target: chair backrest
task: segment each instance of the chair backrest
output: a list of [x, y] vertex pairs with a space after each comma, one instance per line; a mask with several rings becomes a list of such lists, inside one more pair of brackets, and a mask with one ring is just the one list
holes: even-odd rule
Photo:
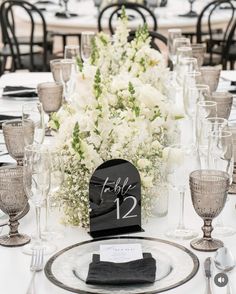
[[[233, 46], [234, 46], [236, 52], [235, 34], [236, 30], [236, 19], [235, 19], [230, 31], [228, 35], [228, 37], [224, 45], [223, 46], [222, 55], [222, 59], [223, 69], [227, 69], [227, 62], [232, 56], [230, 57], [229, 54], [232, 45]], [[234, 59], [233, 66], [236, 59], [236, 53], [234, 53]], [[231, 69], [233, 69], [232, 67]]]
[[[0, 10], [0, 16], [4, 43], [9, 45], [13, 61], [14, 68], [17, 69], [23, 68], [22, 63], [22, 56], [29, 56], [29, 66], [32, 71], [35, 67], [35, 52], [34, 48], [36, 44], [35, 40], [36, 36], [36, 24], [39, 24], [41, 28], [42, 42], [42, 55], [41, 53], [42, 61], [42, 69], [46, 71], [47, 65], [47, 30], [46, 23], [44, 17], [42, 13], [37, 7], [30, 3], [25, 1], [13, 0], [7, 0], [2, 3]], [[28, 20], [24, 36], [28, 41], [24, 43], [24, 47], [19, 40], [21, 36], [17, 33], [16, 21], [20, 13]]]
[[[198, 17], [196, 29], [197, 41], [197, 43], [202, 43], [204, 34], [205, 35], [207, 35], [208, 41], [208, 43], [212, 41], [214, 36], [213, 36], [216, 32], [216, 30], [212, 22], [213, 18], [216, 17], [220, 10], [223, 6], [227, 6], [227, 15], [225, 21], [226, 25], [225, 28], [219, 27], [218, 29], [223, 31], [222, 37], [222, 41], [225, 41], [227, 39], [228, 35], [233, 23], [235, 10], [233, 3], [234, 0], [213, 0], [215, 1], [209, 3], [205, 6], [201, 12]], [[204, 25], [204, 22], [208, 23], [207, 24], [206, 29], [203, 29]]]
[[[155, 31], [157, 30], [157, 22], [156, 18], [154, 14], [150, 9], [143, 5], [138, 3], [132, 3], [124, 1], [119, 1], [116, 3], [114, 3], [107, 6], [103, 8], [99, 15], [98, 20], [98, 32], [103, 31], [107, 29], [109, 29], [110, 33], [114, 35], [115, 27], [115, 22], [117, 18], [117, 16], [121, 15], [123, 6], [126, 10], [126, 12], [132, 29], [136, 29], [140, 24], [140, 22], [137, 24], [138, 20], [141, 21], [141, 25], [142, 24], [146, 23], [148, 26], [150, 30]], [[104, 24], [104, 20], [106, 21], [105, 26]]]
[[[166, 53], [167, 51], [167, 38], [163, 35], [157, 32], [153, 31], [149, 31], [148, 33], [151, 38], [150, 47], [162, 53]], [[130, 31], [129, 36], [129, 41], [132, 41], [134, 39], [136, 32], [137, 31]]]

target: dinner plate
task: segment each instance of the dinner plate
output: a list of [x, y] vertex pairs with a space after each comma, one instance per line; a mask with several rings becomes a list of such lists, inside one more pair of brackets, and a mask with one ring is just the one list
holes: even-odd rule
[[[144, 237], [137, 237], [123, 236], [121, 237], [103, 238], [95, 239], [72, 245], [60, 251], [50, 258], [45, 267], [45, 273], [48, 279], [54, 284], [69, 291], [82, 294], [85, 293], [108, 294], [112, 293], [127, 294], [144, 294], [159, 293], [180, 286], [194, 277], [198, 270], [199, 266], [199, 262], [196, 255], [186, 248], [178, 244], [164, 240]], [[127, 244], [130, 243], [136, 243], [141, 244], [143, 252], [150, 252], [156, 260], [157, 269], [155, 282], [150, 284], [128, 285], [117, 286], [105, 285], [94, 285], [86, 284], [86, 279], [90, 261], [91, 263], [93, 254], [99, 254], [99, 249], [101, 244]]]

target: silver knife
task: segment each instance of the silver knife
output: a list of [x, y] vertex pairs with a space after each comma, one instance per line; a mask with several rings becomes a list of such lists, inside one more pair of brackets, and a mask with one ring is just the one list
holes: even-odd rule
[[206, 284], [206, 294], [213, 294], [212, 290], [211, 289], [211, 275], [212, 277], [211, 268], [211, 258], [209, 257], [205, 259], [204, 264], [205, 274], [207, 283]]

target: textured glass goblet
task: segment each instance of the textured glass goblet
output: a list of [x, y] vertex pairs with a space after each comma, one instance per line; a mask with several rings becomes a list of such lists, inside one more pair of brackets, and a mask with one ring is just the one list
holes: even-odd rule
[[25, 210], [28, 204], [28, 199], [24, 191], [23, 180], [23, 167], [19, 166], [9, 166], [5, 167], [0, 167], [0, 209], [9, 216], [9, 223], [10, 231], [8, 235], [0, 236], [0, 245], [10, 247], [21, 246], [26, 244], [30, 242], [30, 237], [24, 234], [20, 234], [18, 231], [19, 222], [16, 218], [21, 212]]
[[198, 43], [194, 44], [191, 44], [192, 52], [192, 57], [196, 58], [197, 60], [198, 66], [199, 68], [203, 65], [204, 61], [204, 55], [206, 52], [206, 45], [203, 43]]
[[231, 93], [224, 91], [221, 92], [213, 92], [211, 95], [212, 100], [216, 102], [217, 104], [217, 117], [223, 118], [228, 120], [230, 115], [233, 102], [233, 96]]
[[[40, 83], [37, 88], [39, 99], [42, 104], [44, 112], [48, 114], [49, 116], [49, 121], [50, 121], [52, 114], [52, 113], [57, 112], [60, 108], [62, 104], [63, 96], [63, 85], [58, 83], [52, 82], [46, 82], [44, 83]], [[47, 127], [46, 131], [46, 135], [51, 135], [51, 131], [50, 127]]]
[[53, 76], [53, 78], [55, 82], [60, 83], [61, 81], [61, 60], [63, 59], [54, 59], [50, 61], [50, 69]]
[[67, 59], [71, 59], [76, 60], [76, 58], [80, 56], [80, 46], [78, 45], [66, 45], [65, 47], [64, 54], [64, 58]]
[[203, 83], [209, 86], [210, 90], [210, 92], [215, 92], [217, 88], [218, 87], [221, 70], [220, 68], [211, 66], [203, 66], [205, 67], [201, 67], [200, 70], [202, 75], [202, 79]]
[[[21, 119], [14, 119], [16, 120], [11, 120], [3, 123], [2, 126], [4, 138], [6, 145], [8, 151], [11, 157], [15, 159], [17, 161], [17, 165], [23, 165], [24, 149], [25, 145], [24, 136], [26, 137], [27, 141], [32, 142], [33, 142], [34, 130], [31, 124], [27, 124], [24, 128], [22, 122], [22, 120]], [[24, 135], [24, 130], [25, 128], [25, 133]]]
[[197, 250], [202, 251], [215, 251], [219, 248], [223, 246], [223, 242], [217, 239], [213, 239], [211, 235], [213, 229], [212, 224], [212, 220], [219, 215], [223, 208], [225, 204], [230, 181], [228, 173], [216, 170], [195, 170], [190, 175], [190, 187], [192, 202], [195, 210], [198, 215], [202, 218], [204, 222], [204, 226], [202, 228], [203, 234], [202, 238], [191, 241], [191, 247]]

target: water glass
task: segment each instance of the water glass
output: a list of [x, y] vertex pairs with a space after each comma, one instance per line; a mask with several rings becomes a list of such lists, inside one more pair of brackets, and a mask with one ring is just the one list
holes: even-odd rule
[[206, 45], [203, 43], [197, 43], [195, 44], [191, 44], [192, 52], [192, 57], [196, 58], [197, 59], [198, 67], [198, 68], [202, 67], [202, 66], [204, 62], [204, 56], [206, 52]]
[[[22, 122], [24, 134], [23, 139], [24, 137], [24, 140], [25, 146], [33, 144], [42, 144], [44, 140], [45, 134], [45, 121], [43, 107], [41, 103], [42, 102], [30, 102], [22, 105]], [[30, 127], [34, 130], [33, 141], [32, 138], [28, 136], [28, 130]]]
[[202, 74], [202, 77], [203, 83], [208, 85], [210, 89], [210, 92], [215, 92], [217, 88], [218, 87], [221, 70], [220, 68], [211, 66], [203, 66], [205, 67], [201, 67], [200, 70]]
[[197, 63], [197, 59], [196, 58], [188, 57], [183, 57], [179, 59], [177, 64], [176, 67], [176, 79], [178, 83], [180, 86], [184, 86], [184, 78], [187, 73], [190, 72], [198, 71]]
[[228, 120], [229, 118], [233, 102], [233, 96], [231, 93], [224, 91], [226, 92], [221, 91], [223, 92], [213, 92], [211, 96], [212, 100], [216, 102], [217, 104], [217, 117], [219, 117], [224, 118]]
[[93, 32], [82, 32], [81, 37], [81, 55], [83, 62], [88, 62], [90, 58], [92, 51], [93, 45], [93, 41], [95, 37], [95, 33]]

